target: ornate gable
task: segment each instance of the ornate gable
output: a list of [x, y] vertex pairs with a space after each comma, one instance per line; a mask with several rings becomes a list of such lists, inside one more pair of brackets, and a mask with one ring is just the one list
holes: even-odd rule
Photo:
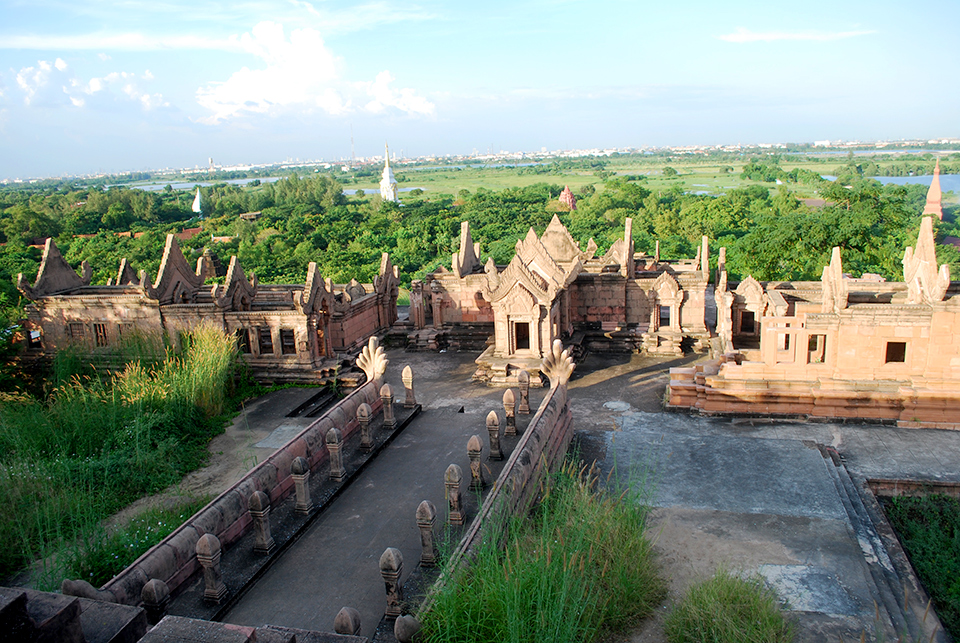
[[931, 217], [923, 217], [915, 248], [907, 247], [903, 258], [904, 274], [904, 280], [908, 287], [908, 303], [913, 304], [926, 303], [931, 304], [936, 302], [943, 301], [950, 283], [950, 270], [947, 264], [940, 265], [937, 270], [937, 262]]
[[328, 283], [324, 280], [317, 267], [317, 262], [309, 262], [304, 290], [293, 292], [294, 303], [299, 313], [307, 315], [324, 310], [330, 310], [333, 296], [328, 287]]
[[398, 290], [400, 281], [399, 278], [399, 269], [392, 264], [388, 253], [384, 252], [382, 255], [379, 273], [374, 279], [374, 290], [378, 293], [389, 296], [394, 290]]
[[162, 304], [179, 304], [192, 302], [203, 283], [203, 278], [190, 269], [190, 267], [180, 249], [176, 237], [172, 234], [168, 234], [166, 240], [165, 247], [155, 286], [151, 288], [148, 279], [145, 283], [145, 289], [150, 297], [157, 300]]
[[833, 247], [830, 265], [824, 267], [821, 278], [822, 286], [822, 304], [821, 311], [825, 313], [838, 313], [847, 307], [848, 299], [848, 285], [844, 278], [839, 247]]
[[499, 302], [507, 297], [514, 288], [519, 285], [526, 289], [536, 299], [548, 305], [552, 302], [549, 285], [542, 276], [528, 269], [518, 254], [517, 254], [499, 276], [497, 287], [493, 289], [485, 289], [484, 297], [493, 303]]
[[759, 282], [751, 276], [747, 276], [738, 286], [734, 292], [736, 296], [744, 300], [749, 308], [760, 312], [763, 307], [763, 288]]
[[668, 272], [662, 272], [654, 282], [653, 288], [657, 295], [657, 299], [661, 302], [675, 300], [678, 296], [681, 290], [680, 286], [676, 279]]
[[81, 268], [82, 275], [78, 275], [67, 263], [51, 238], [47, 238], [41, 262], [36, 279], [32, 286], [28, 284], [22, 273], [18, 274], [17, 281], [17, 287], [25, 296], [32, 300], [49, 295], [64, 293], [90, 284], [92, 273], [92, 267], [86, 261], [82, 261]]
[[583, 253], [567, 229], [555, 213], [549, 224], [539, 239], [549, 255], [559, 264], [565, 266], [572, 264], [578, 260], [583, 259]]
[[213, 285], [211, 289], [211, 295], [217, 308], [227, 308], [238, 311], [248, 311], [257, 293], [258, 287], [258, 281], [256, 275], [252, 274], [249, 282], [236, 256], [232, 256], [230, 262], [224, 285]]
[[114, 285], [140, 285], [140, 279], [125, 257], [121, 261], [116, 280]]
[[536, 273], [546, 282], [546, 290], [559, 288], [566, 280], [566, 272], [553, 258], [537, 236], [534, 230], [530, 228], [525, 238], [516, 243], [516, 253], [514, 259], [519, 259], [525, 267]]

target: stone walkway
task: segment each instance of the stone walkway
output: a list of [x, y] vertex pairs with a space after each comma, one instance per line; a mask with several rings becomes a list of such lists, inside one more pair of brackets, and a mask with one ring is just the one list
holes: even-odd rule
[[[800, 641], [858, 640], [861, 631], [874, 632], [876, 590], [834, 470], [817, 445], [836, 448], [852, 474], [865, 478], [905, 478], [960, 482], [960, 432], [902, 429], [885, 426], [703, 418], [659, 411], [669, 366], [692, 361], [655, 359], [636, 356], [589, 357], [578, 369], [569, 388], [580, 454], [626, 485], [645, 477], [655, 507], [652, 523], [674, 601], [693, 581], [710, 576], [722, 564], [735, 571], [762, 574], [789, 604], [800, 627]], [[371, 636], [386, 604], [377, 559], [388, 545], [403, 551], [405, 580], [419, 559], [419, 538], [413, 514], [421, 500], [430, 499], [438, 508], [438, 526], [444, 513], [443, 471], [453, 462], [467, 471], [466, 440], [477, 433], [486, 445], [484, 418], [491, 409], [501, 410], [502, 391], [470, 383], [474, 354], [391, 352], [387, 378], [400, 391], [399, 369], [410, 363], [423, 412], [228, 613], [227, 622], [254, 625], [271, 624], [330, 631], [336, 611], [346, 605], [360, 609], [364, 635]], [[657, 617], [631, 641], [663, 641]], [[543, 390], [531, 390], [531, 408], [538, 406]]]

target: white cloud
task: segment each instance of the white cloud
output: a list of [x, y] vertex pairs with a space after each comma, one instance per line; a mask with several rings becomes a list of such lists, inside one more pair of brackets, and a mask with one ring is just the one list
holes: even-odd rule
[[[135, 83], [136, 74], [122, 71], [110, 73], [102, 77], [93, 77], [85, 82], [75, 77], [64, 60], [58, 57], [53, 64], [42, 60], [35, 66], [24, 67], [17, 74], [17, 85], [23, 94], [25, 106], [72, 106], [79, 109], [88, 105], [88, 97], [109, 95], [108, 100], [124, 96], [139, 103], [145, 110], [168, 105], [159, 94], [150, 94], [139, 90]], [[111, 86], [119, 87], [121, 92], [109, 92]]]
[[106, 62], [112, 59], [112, 57], [105, 53], [100, 53], [99, 52], [98, 57], [101, 61]]
[[838, 32], [805, 31], [801, 32], [783, 32], [779, 31], [765, 32], [755, 32], [739, 26], [733, 33], [718, 36], [719, 39], [729, 42], [738, 43], [783, 41], [831, 41], [872, 34], [877, 32], [871, 30], [862, 30]]
[[373, 83], [366, 83], [366, 93], [373, 98], [364, 108], [374, 113], [380, 113], [391, 107], [412, 115], [419, 115], [432, 116], [435, 111], [435, 105], [424, 98], [416, 95], [413, 89], [408, 88], [396, 89], [389, 87], [395, 79], [391, 73], [385, 70], [379, 73]]
[[212, 113], [200, 121], [211, 125], [246, 114], [270, 114], [285, 109], [320, 110], [336, 115], [352, 111], [354, 100], [352, 95], [356, 93], [356, 102], [367, 101], [365, 109], [378, 113], [392, 108], [413, 115], [433, 115], [434, 105], [408, 88], [396, 89], [389, 87], [394, 77], [388, 72], [381, 72], [373, 82], [348, 83], [339, 75], [343, 63], [325, 44], [318, 31], [308, 28], [293, 30], [287, 38], [282, 24], [266, 21], [258, 24], [248, 33], [232, 38], [244, 51], [262, 60], [265, 66], [255, 69], [244, 66], [224, 81], [211, 83], [197, 90], [197, 102]]

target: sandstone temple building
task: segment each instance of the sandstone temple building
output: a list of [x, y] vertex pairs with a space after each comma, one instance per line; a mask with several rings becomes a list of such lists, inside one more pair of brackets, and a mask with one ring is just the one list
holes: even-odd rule
[[369, 337], [390, 327], [396, 321], [399, 274], [384, 252], [379, 273], [372, 284], [351, 283], [339, 286], [321, 276], [315, 263], [308, 264], [305, 283], [288, 285], [263, 285], [252, 274], [248, 279], [236, 257], [232, 258], [222, 284], [207, 284], [215, 272], [209, 256], [201, 256], [194, 270], [187, 262], [174, 235], [168, 235], [157, 277], [153, 282], [144, 270], [137, 274], [126, 260], [122, 260], [117, 277], [104, 285], [90, 285], [92, 269], [84, 262], [80, 275], [67, 264], [51, 238], [47, 240], [37, 278], [32, 285], [20, 274], [17, 287], [32, 302], [28, 309], [27, 327], [32, 330], [29, 351], [50, 354], [67, 344], [79, 344], [91, 351], [107, 351], [133, 332], [163, 337], [176, 347], [182, 332], [210, 321], [234, 336], [254, 376], [264, 381], [314, 381], [334, 372], [340, 363], [337, 353], [357, 351]]

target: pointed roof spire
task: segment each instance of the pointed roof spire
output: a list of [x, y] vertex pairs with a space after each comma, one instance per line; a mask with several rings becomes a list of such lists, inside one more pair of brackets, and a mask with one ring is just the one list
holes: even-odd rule
[[939, 158], [937, 158], [932, 181], [928, 192], [925, 207], [923, 211], [923, 215], [936, 215], [940, 221], [943, 219], [942, 202], [942, 194], [939, 177], [940, 172], [939, 165]]
[[388, 145], [385, 141], [385, 154], [386, 168], [389, 168], [389, 160], [390, 162], [389, 149]]

